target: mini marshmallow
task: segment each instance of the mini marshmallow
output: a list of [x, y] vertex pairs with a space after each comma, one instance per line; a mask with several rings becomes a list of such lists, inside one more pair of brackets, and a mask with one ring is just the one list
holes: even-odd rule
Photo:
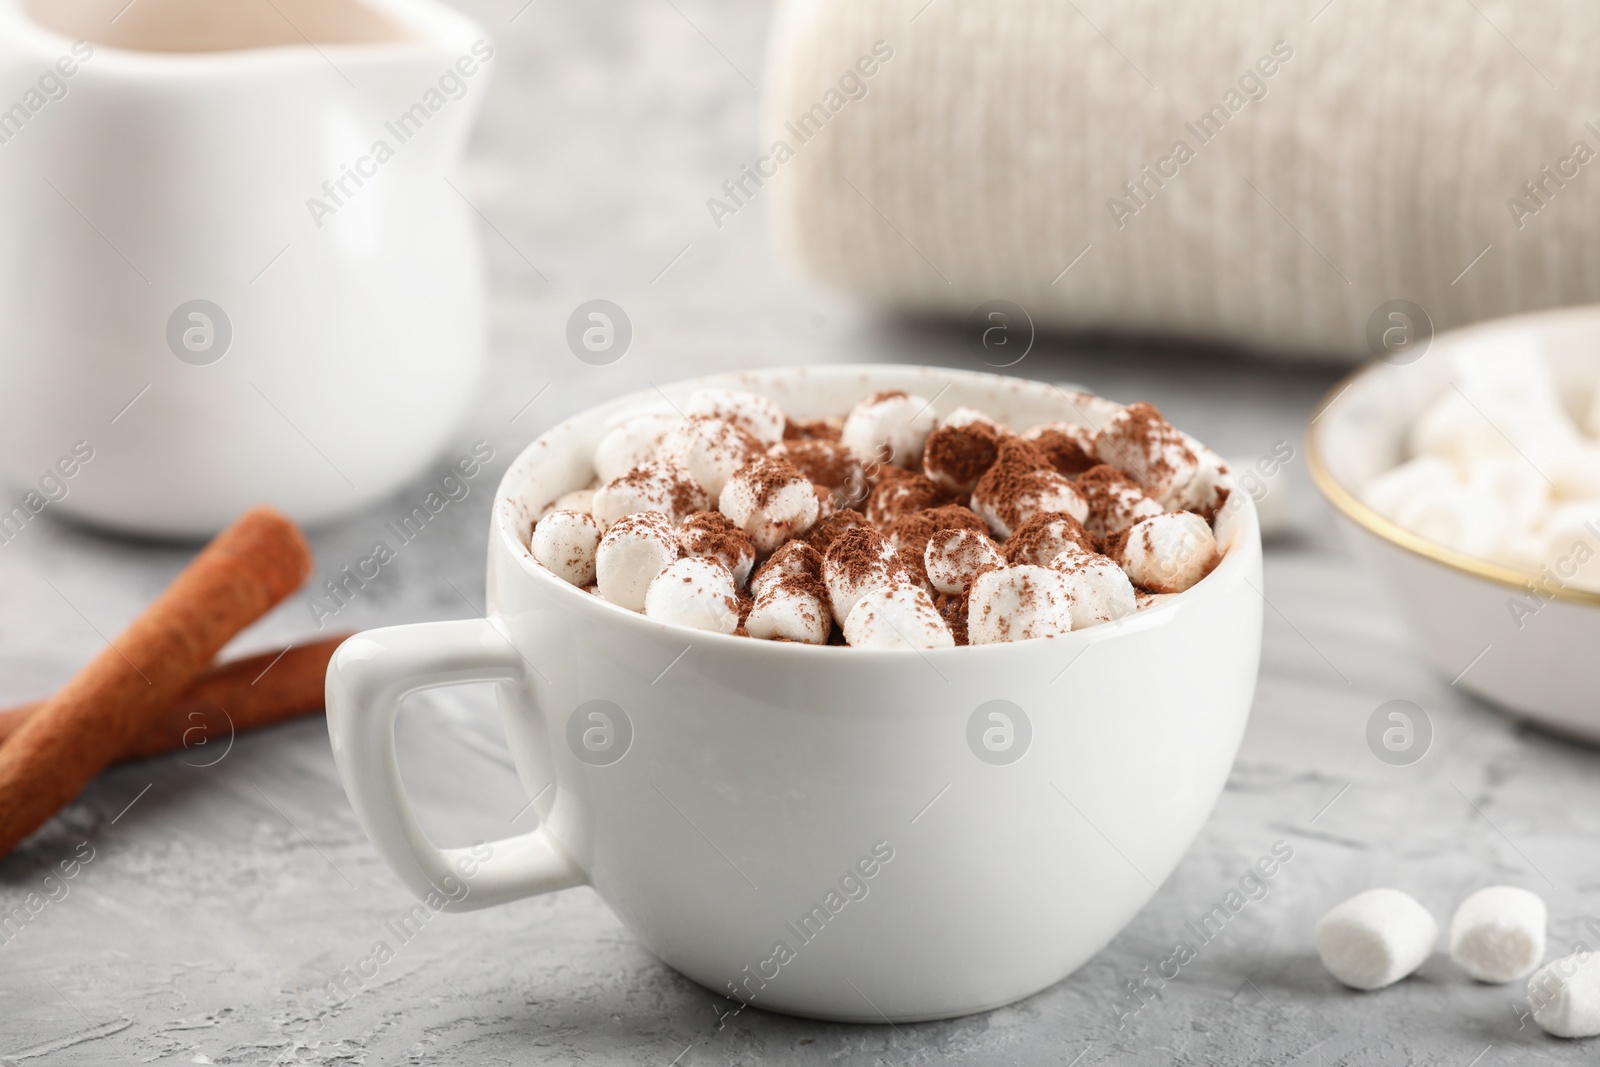
[[820, 553], [804, 541], [790, 541], [774, 552], [750, 580], [750, 593], [758, 598], [770, 587], [784, 578], [803, 575], [821, 579], [823, 561]]
[[1079, 548], [1070, 548], [1057, 555], [1049, 564], [1049, 568], [1061, 574], [1069, 596], [1073, 630], [1081, 629], [1113, 621], [1134, 613], [1138, 607], [1135, 591], [1126, 573], [1108, 557]]
[[1433, 542], [1469, 555], [1481, 557], [1493, 552], [1511, 529], [1502, 503], [1491, 495], [1463, 486], [1452, 486], [1427, 493], [1420, 493], [1401, 507], [1396, 520], [1398, 524]]
[[972, 493], [971, 508], [984, 519], [997, 539], [1003, 540], [1039, 512], [1067, 512], [1081, 522], [1088, 514], [1088, 503], [1071, 481], [1051, 467], [1048, 460], [1037, 447], [1019, 439], [1005, 439], [1000, 442], [998, 458], [979, 480]]
[[756, 598], [744, 625], [752, 637], [771, 640], [779, 639], [808, 644], [826, 644], [833, 621], [820, 580], [812, 576], [773, 576]]
[[936, 425], [932, 405], [926, 398], [900, 391], [889, 391], [876, 394], [857, 403], [846, 418], [841, 434], [841, 442], [865, 462], [885, 462], [912, 469], [919, 469], [926, 438]]
[[701, 388], [691, 393], [683, 407], [684, 414], [691, 418], [698, 415], [710, 416], [738, 425], [764, 446], [772, 446], [782, 440], [787, 419], [783, 410], [772, 400], [752, 393], [725, 389]]
[[858, 601], [870, 590], [896, 583], [909, 583], [913, 579], [896, 557], [896, 551], [888, 539], [871, 527], [853, 527], [840, 534], [829, 547], [823, 558], [822, 576], [836, 621], [842, 625]]
[[1524, 889], [1508, 886], [1494, 886], [1477, 891], [1463, 901], [1452, 918], [1449, 935], [1450, 957], [1471, 976], [1481, 982], [1502, 984], [1527, 976], [1538, 966], [1545, 953], [1547, 916], [1546, 906], [1539, 896]]
[[542, 565], [570, 584], [583, 586], [595, 581], [596, 552], [602, 533], [599, 525], [591, 515], [569, 510], [555, 510], [542, 517], [534, 528], [530, 546], [534, 558]]
[[686, 557], [672, 562], [659, 572], [650, 583], [644, 601], [644, 613], [655, 620], [718, 633], [732, 634], [739, 624], [739, 607], [732, 574], [719, 560], [703, 557]]
[[1170, 512], [1142, 520], [1129, 530], [1120, 561], [1129, 578], [1143, 589], [1160, 593], [1178, 593], [1189, 589], [1209, 572], [1217, 558], [1217, 546], [1212, 530], [1205, 520], [1191, 512]]
[[1213, 515], [1236, 487], [1227, 462], [1220, 455], [1189, 435], [1180, 431], [1180, 436], [1199, 461], [1197, 470], [1187, 483], [1176, 491], [1171, 502], [1173, 509], [1194, 511], [1208, 517]]
[[[921, 468], [924, 475], [933, 485], [948, 493], [970, 494], [980, 478], [996, 459], [1001, 432], [993, 421], [984, 416], [980, 418], [963, 417], [963, 421], [955, 422], [947, 420], [931, 433], [925, 442]], [[958, 409], [954, 415], [971, 409]]]
[[1013, 565], [1047, 566], [1060, 554], [1070, 550], [1093, 551], [1095, 546], [1093, 539], [1082, 524], [1069, 514], [1061, 512], [1041, 512], [1028, 520], [1006, 540], [1003, 549], [1007, 562]]
[[1095, 452], [1099, 459], [1133, 477], [1147, 494], [1166, 504], [1171, 504], [1199, 471], [1200, 462], [1183, 434], [1169, 423], [1154, 406], [1141, 402], [1130, 405], [1107, 421], [1095, 436]]
[[872, 491], [866, 503], [865, 514], [868, 521], [879, 527], [888, 527], [902, 516], [936, 506], [948, 497], [928, 478], [919, 474], [906, 474], [881, 480]]
[[[1517, 458], [1488, 459], [1475, 464], [1469, 469], [1466, 485], [1468, 491], [1498, 502], [1504, 513], [1507, 528], [1511, 530], [1531, 529], [1542, 523], [1548, 514], [1551, 506], [1551, 485], [1524, 460]], [[1588, 459], [1594, 477], [1600, 478], [1600, 454]], [[1570, 495], [1585, 495], [1570, 492], [1570, 487], [1563, 488], [1558, 481], [1557, 489]], [[1600, 496], [1599, 483], [1589, 495]], [[1551, 473], [1552, 480], [1557, 480], [1557, 474]]]
[[1391, 521], [1398, 522], [1400, 513], [1416, 498], [1458, 486], [1460, 482], [1455, 466], [1449, 461], [1437, 456], [1423, 455], [1407, 461], [1374, 478], [1363, 490], [1362, 497], [1365, 503], [1376, 512]]
[[609, 602], [639, 612], [645, 607], [647, 593], [654, 578], [682, 555], [676, 527], [666, 516], [656, 512], [639, 512], [619, 519], [600, 540], [596, 554], [596, 574], [600, 595]]
[[644, 512], [658, 512], [671, 517], [675, 521], [692, 512], [706, 509], [707, 503], [704, 493], [682, 468], [670, 463], [651, 462], [632, 469], [626, 474], [607, 483], [595, 492], [591, 502], [593, 516], [605, 529], [627, 515]]
[[817, 520], [820, 509], [819, 501], [810, 482], [786, 459], [762, 456], [737, 470], [728, 480], [722, 492], [718, 510], [748, 534], [758, 553], [770, 553], [790, 539], [804, 534]]
[[1567, 1038], [1582, 1038], [1600, 1035], [1600, 956], [1587, 949], [1549, 963], [1528, 980], [1527, 995], [1535, 1022], [1550, 1035]]
[[924, 554], [924, 565], [930, 583], [936, 591], [948, 594], [964, 593], [979, 570], [1005, 567], [1006, 561], [1000, 549], [987, 535], [974, 530], [958, 528], [937, 532], [929, 539]]
[[1033, 427], [1023, 434], [1023, 439], [1038, 446], [1059, 473], [1073, 478], [1100, 463], [1094, 452], [1094, 431], [1078, 424], [1065, 422], [1053, 422]]
[[663, 434], [656, 453], [660, 459], [676, 463], [689, 473], [704, 491], [712, 507], [716, 506], [726, 481], [737, 469], [765, 451], [759, 441], [734, 423], [712, 416], [702, 415], [688, 418], [674, 425]]
[[1166, 510], [1161, 503], [1145, 493], [1136, 481], [1109, 464], [1099, 464], [1081, 475], [1074, 484], [1086, 502], [1087, 512], [1083, 522], [1089, 533], [1101, 538], [1106, 538], [1122, 532], [1143, 519], [1161, 514]]
[[540, 522], [553, 511], [570, 511], [588, 515], [592, 515], [592, 502], [596, 489], [581, 489], [569, 492], [559, 497], [544, 509], [538, 518]]
[[995, 430], [1004, 430], [1003, 426], [987, 413], [969, 406], [959, 406], [935, 422], [938, 428], [956, 428], [974, 425], [982, 425]]
[[1047, 568], [1023, 565], [985, 571], [975, 576], [968, 594], [968, 642], [973, 645], [1011, 642], [1066, 634], [1072, 629], [1071, 598], [1061, 574]]
[[656, 459], [660, 440], [666, 431], [682, 421], [674, 416], [655, 414], [645, 414], [628, 419], [611, 428], [601, 439], [595, 450], [593, 461], [596, 476], [604, 483], [622, 476], [632, 469]]
[[768, 455], [788, 459], [815, 485], [836, 491], [836, 500], [841, 506], [854, 507], [866, 499], [868, 489], [864, 471], [858, 458], [848, 448], [836, 441], [820, 439], [806, 439], [780, 442], [768, 449]]
[[755, 549], [748, 536], [720, 512], [706, 511], [692, 514], [683, 519], [677, 531], [684, 555], [716, 559], [728, 568], [737, 586], [743, 586], [750, 575], [755, 559]]
[[1315, 941], [1324, 965], [1339, 982], [1365, 992], [1385, 987], [1415, 972], [1431, 953], [1438, 938], [1438, 925], [1429, 912], [1411, 896], [1393, 888], [1378, 888], [1359, 893], [1330, 910], [1315, 924]]
[[928, 649], [954, 647], [954, 638], [930, 595], [918, 585], [898, 584], [869, 590], [855, 603], [842, 626], [846, 643], [853, 647]]

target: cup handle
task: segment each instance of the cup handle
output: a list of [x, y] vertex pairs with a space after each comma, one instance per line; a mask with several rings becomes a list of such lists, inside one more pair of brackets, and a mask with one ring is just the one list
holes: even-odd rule
[[[416, 820], [402, 783], [395, 752], [394, 725], [402, 698], [423, 689], [488, 681], [527, 685], [524, 661], [509, 639], [484, 618], [405, 625], [365, 631], [346, 640], [331, 658], [326, 681], [327, 721], [337, 768], [357, 818], [386, 863], [419, 899], [444, 898], [444, 911], [467, 911], [584, 884], [587, 878], [543, 826], [531, 832], [490, 842], [486, 859], [484, 846], [440, 850], [429, 839]], [[445, 890], [453, 882], [469, 890], [458, 900]]]

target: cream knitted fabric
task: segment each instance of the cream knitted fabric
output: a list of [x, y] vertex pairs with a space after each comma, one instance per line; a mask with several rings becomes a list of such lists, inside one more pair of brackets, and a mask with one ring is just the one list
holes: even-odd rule
[[776, 22], [769, 71], [764, 165], [780, 243], [815, 276], [885, 307], [965, 316], [988, 298], [1015, 300], [1041, 325], [1191, 336], [1293, 355], [1369, 356], [1368, 320], [1388, 300], [1414, 301], [1439, 329], [1509, 312], [1593, 300], [1600, 292], [1600, 150], [1600, 69], [1591, 52], [1600, 35], [1600, 6], [1589, 0], [1307, 0], [785, 0]]

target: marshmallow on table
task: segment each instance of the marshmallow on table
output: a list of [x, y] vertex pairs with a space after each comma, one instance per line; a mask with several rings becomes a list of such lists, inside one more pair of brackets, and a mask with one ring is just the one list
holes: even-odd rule
[[764, 581], [746, 620], [746, 630], [753, 638], [778, 639], [811, 644], [826, 644], [833, 621], [824, 588], [819, 578], [807, 573], [797, 574], [772, 574]]
[[1126, 573], [1108, 557], [1080, 548], [1069, 548], [1058, 555], [1047, 565], [1062, 576], [1068, 593], [1073, 630], [1080, 629], [1116, 620], [1134, 613], [1138, 607], [1135, 591]]
[[602, 533], [599, 525], [591, 515], [571, 510], [554, 510], [540, 519], [534, 528], [529, 549], [539, 563], [570, 584], [584, 586], [594, 581], [596, 573], [596, 552]]
[[1165, 504], [1172, 504], [1199, 471], [1200, 463], [1184, 434], [1168, 423], [1154, 406], [1140, 402], [1128, 406], [1109, 419], [1100, 429], [1095, 438], [1095, 451], [1100, 460], [1127, 473], [1149, 494]]
[[1550, 1035], [1567, 1038], [1582, 1038], [1600, 1035], [1600, 954], [1590, 951], [1584, 951], [1553, 961], [1529, 978], [1527, 996], [1536, 1023]]
[[818, 519], [820, 503], [811, 483], [787, 460], [763, 455], [740, 468], [729, 477], [720, 497], [719, 510], [749, 536], [757, 552], [770, 553], [792, 538], [806, 533]]
[[635, 467], [625, 474], [606, 483], [595, 492], [591, 500], [592, 515], [604, 527], [608, 527], [628, 515], [645, 512], [656, 512], [669, 516], [676, 521], [693, 512], [706, 510], [708, 503], [705, 493], [683, 468], [668, 462], [651, 462]]
[[654, 578], [682, 555], [676, 527], [668, 517], [658, 512], [640, 512], [625, 516], [610, 527], [600, 541], [596, 553], [596, 575], [600, 595], [610, 602], [637, 612], [645, 607], [647, 593]]
[[896, 558], [896, 551], [890, 541], [879, 532], [869, 527], [853, 527], [840, 534], [829, 547], [823, 558], [822, 576], [835, 619], [842, 625], [858, 601], [869, 591], [892, 584], [913, 582], [913, 578]]
[[787, 419], [783, 410], [772, 400], [753, 393], [725, 389], [701, 388], [692, 392], [682, 408], [687, 417], [710, 416], [738, 425], [764, 446], [772, 446], [782, 440]]
[[1482, 982], [1502, 984], [1527, 976], [1538, 966], [1545, 953], [1547, 915], [1546, 906], [1539, 896], [1524, 889], [1508, 886], [1493, 886], [1474, 892], [1457, 908], [1451, 923], [1449, 937], [1451, 958], [1474, 978]]
[[712, 416], [702, 415], [688, 418], [673, 425], [663, 434], [657, 449], [658, 459], [675, 463], [688, 472], [704, 491], [712, 507], [716, 506], [727, 479], [744, 464], [765, 451], [759, 441], [735, 423]]
[[1413, 973], [1427, 959], [1438, 939], [1438, 925], [1429, 912], [1411, 896], [1393, 888], [1378, 888], [1359, 893], [1330, 910], [1315, 926], [1315, 942], [1324, 965], [1339, 982], [1361, 991], [1383, 988]]
[[1009, 642], [1066, 634], [1072, 629], [1071, 596], [1060, 573], [1044, 567], [1023, 565], [984, 571], [973, 580], [968, 595], [968, 642], [973, 645]]
[[1217, 558], [1217, 544], [1209, 524], [1193, 512], [1170, 512], [1142, 520], [1128, 531], [1120, 561], [1129, 578], [1143, 589], [1158, 593], [1180, 593], [1192, 587], [1209, 572]]
[[873, 589], [864, 594], [851, 609], [842, 626], [845, 641], [852, 647], [928, 649], [954, 647], [954, 638], [930, 595], [919, 586], [899, 583]]
[[694, 557], [705, 557], [717, 560], [728, 569], [737, 585], [743, 586], [750, 575], [755, 559], [755, 549], [747, 534], [719, 512], [707, 511], [692, 514], [684, 518], [679, 526], [678, 535], [684, 555]]
[[947, 594], [964, 593], [980, 570], [1005, 567], [1006, 561], [999, 547], [984, 533], [969, 529], [958, 528], [936, 532], [929, 540], [924, 552], [924, 566], [930, 583], [936, 591]]
[[670, 563], [650, 581], [644, 600], [644, 615], [656, 620], [713, 632], [732, 634], [739, 624], [739, 607], [733, 577], [726, 566], [716, 559], [701, 557], [685, 557]]
[[876, 394], [857, 403], [846, 418], [841, 434], [841, 442], [865, 462], [886, 462], [913, 469], [919, 467], [925, 442], [935, 425], [932, 403], [925, 398], [901, 391], [889, 391]]
[[597, 476], [603, 483], [620, 477], [632, 469], [655, 459], [659, 442], [667, 430], [681, 421], [672, 415], [644, 414], [627, 419], [608, 430], [597, 446], [592, 461]]

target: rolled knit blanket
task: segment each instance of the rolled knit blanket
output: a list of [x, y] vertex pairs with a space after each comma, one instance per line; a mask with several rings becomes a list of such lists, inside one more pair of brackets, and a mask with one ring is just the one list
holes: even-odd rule
[[749, 166], [759, 179], [730, 185], [722, 204], [732, 214], [756, 194], [770, 199], [780, 244], [813, 276], [887, 309], [965, 317], [986, 300], [1013, 300], [1042, 328], [1181, 336], [1291, 356], [1348, 359], [1385, 353], [1426, 332], [1512, 312], [1595, 300], [1600, 293], [1600, 6], [1586, 0], [916, 0], [784, 0], [776, 20], [769, 63], [763, 155]]

